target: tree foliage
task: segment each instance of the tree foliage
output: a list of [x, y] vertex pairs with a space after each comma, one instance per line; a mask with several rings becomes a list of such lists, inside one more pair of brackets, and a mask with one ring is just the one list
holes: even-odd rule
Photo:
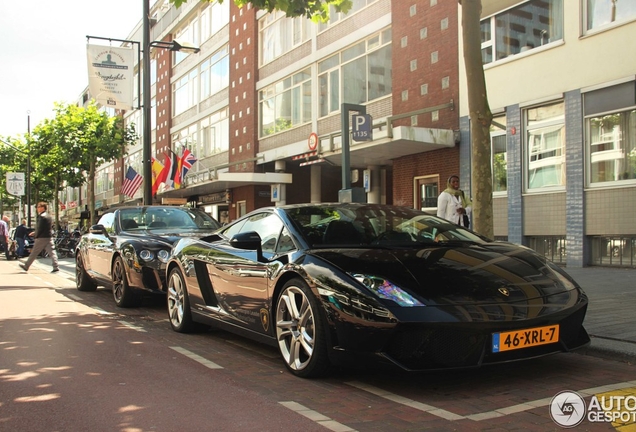
[[[34, 129], [31, 147], [32, 163], [36, 175], [34, 185], [37, 190], [44, 189], [46, 185], [54, 192], [56, 209], [58, 209], [57, 194], [64, 186], [78, 187], [88, 182], [88, 198], [91, 217], [94, 218], [95, 195], [94, 190], [95, 171], [101, 164], [120, 158], [124, 153], [126, 146], [132, 143], [135, 138], [134, 127], [124, 127], [123, 120], [118, 117], [111, 117], [94, 103], [90, 103], [86, 108], [71, 104], [55, 104], [55, 117], [44, 121]], [[37, 184], [37, 178], [50, 184]]]

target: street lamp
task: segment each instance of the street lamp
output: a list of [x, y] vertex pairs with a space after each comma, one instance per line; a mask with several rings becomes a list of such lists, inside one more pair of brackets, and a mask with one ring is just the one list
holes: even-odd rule
[[152, 173], [151, 150], [151, 125], [150, 121], [151, 113], [151, 99], [150, 90], [151, 86], [150, 77], [150, 47], [157, 47], [173, 51], [190, 50], [197, 53], [201, 50], [188, 43], [180, 43], [175, 40], [170, 42], [158, 41], [150, 42], [150, 31], [149, 0], [143, 0], [143, 37], [142, 41], [143, 49], [143, 88], [142, 92], [143, 98], [143, 109], [142, 113], [143, 123], [143, 205], [152, 205]]

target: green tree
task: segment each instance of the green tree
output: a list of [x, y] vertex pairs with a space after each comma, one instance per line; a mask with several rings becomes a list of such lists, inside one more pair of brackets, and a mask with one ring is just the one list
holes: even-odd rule
[[[473, 228], [478, 232], [490, 238], [494, 237], [492, 201], [492, 183], [490, 129], [492, 115], [488, 102], [481, 52], [481, 40], [480, 25], [482, 0], [457, 0], [462, 7], [463, 52], [468, 84], [468, 97], [471, 139], [471, 189], [473, 193]], [[351, 7], [351, 0], [234, 0], [235, 4], [240, 7], [250, 4], [255, 7], [270, 12], [274, 10], [282, 11], [289, 17], [305, 16], [315, 21], [324, 21], [328, 20], [329, 5], [333, 5], [338, 12], [347, 13]], [[178, 7], [188, 0], [169, 0]], [[217, 1], [222, 4], [223, 0], [199, 0], [203, 2]]]
[[50, 186], [55, 196], [55, 205], [58, 210], [58, 191], [65, 185], [76, 187], [87, 182], [89, 210], [91, 217], [91, 224], [95, 223], [94, 217], [95, 199], [95, 169], [102, 164], [122, 157], [128, 145], [132, 144], [135, 138], [134, 126], [125, 127], [120, 117], [111, 117], [92, 101], [86, 108], [71, 104], [55, 104], [55, 118], [43, 122], [33, 130], [34, 141], [31, 147], [32, 163], [35, 159], [35, 172], [51, 182]]

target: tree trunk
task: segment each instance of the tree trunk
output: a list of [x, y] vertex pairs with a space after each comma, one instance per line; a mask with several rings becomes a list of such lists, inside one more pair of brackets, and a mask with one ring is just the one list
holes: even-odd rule
[[470, 123], [471, 149], [471, 187], [473, 203], [472, 226], [475, 231], [489, 238], [493, 238], [492, 181], [490, 129], [492, 117], [488, 102], [481, 52], [481, 35], [480, 30], [481, 0], [459, 0], [462, 7], [462, 19], [463, 49], [468, 89], [468, 99]]

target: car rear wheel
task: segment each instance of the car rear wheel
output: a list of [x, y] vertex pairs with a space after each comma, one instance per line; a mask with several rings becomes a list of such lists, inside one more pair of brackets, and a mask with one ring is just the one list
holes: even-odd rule
[[195, 326], [192, 317], [187, 290], [183, 274], [179, 268], [175, 268], [170, 272], [167, 289], [167, 305], [170, 323], [173, 330], [182, 333], [188, 333], [194, 330]]
[[308, 378], [322, 375], [329, 366], [327, 355], [324, 320], [320, 314], [320, 310], [316, 301], [308, 286], [300, 279], [292, 279], [285, 284], [278, 299], [276, 309], [276, 335], [280, 352], [290, 372], [296, 376]]
[[119, 256], [115, 258], [115, 259], [112, 269], [112, 287], [113, 295], [116, 305], [123, 308], [136, 307], [141, 304], [142, 299], [139, 293], [129, 286], [127, 279], [124, 263], [121, 257]]
[[97, 289], [97, 285], [92, 281], [86, 271], [81, 255], [78, 254], [76, 262], [76, 284], [77, 290], [82, 291], [94, 291]]

